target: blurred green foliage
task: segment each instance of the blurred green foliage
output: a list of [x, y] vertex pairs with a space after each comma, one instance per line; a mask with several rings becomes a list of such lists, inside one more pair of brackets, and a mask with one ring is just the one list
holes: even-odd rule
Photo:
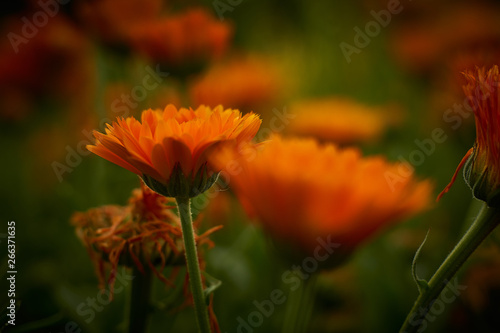
[[[140, 184], [135, 175], [95, 156], [86, 156], [59, 182], [48, 160], [42, 166], [36, 159], [52, 148], [41, 142], [33, 148], [33, 135], [46, 125], [66, 127], [64, 111], [48, 103], [39, 105], [29, 117], [20, 122], [0, 122], [0, 149], [3, 153], [1, 198], [2, 234], [6, 229], [6, 221], [16, 221], [16, 298], [21, 302], [13, 332], [64, 332], [67, 321], [74, 321], [85, 332], [117, 332], [123, 319], [127, 292], [121, 293], [89, 323], [76, 310], [83, 301], [98, 294], [97, 281], [91, 261], [69, 222], [72, 213], [107, 204], [125, 204], [131, 190]], [[441, 127], [449, 138], [437, 146], [416, 169], [418, 176], [433, 179], [437, 192], [446, 185], [461, 158], [475, 140], [472, 119], [456, 130], [441, 119], [445, 109], [436, 108], [431, 102], [437, 92], [430, 78], [411, 74], [397, 65], [388, 50], [388, 26], [359, 54], [353, 54], [351, 64], [346, 62], [338, 44], [353, 41], [353, 26], [363, 26], [370, 18], [367, 8], [359, 2], [333, 1], [283, 1], [245, 0], [224, 16], [235, 25], [233, 48], [268, 55], [286, 64], [289, 70], [283, 79], [299, 83], [293, 99], [332, 95], [347, 96], [368, 104], [396, 103], [408, 113], [401, 127], [390, 130], [381, 142], [361, 147], [366, 154], [382, 154], [395, 161], [418, 148], [414, 141], [430, 138], [433, 129]], [[366, 244], [337, 272], [325, 273], [320, 280], [311, 332], [397, 332], [417, 295], [417, 288], [411, 277], [410, 267], [414, 253], [429, 228], [430, 233], [418, 264], [419, 275], [428, 278], [450, 250], [470, 220], [471, 193], [460, 179], [441, 202], [425, 213], [392, 229]], [[215, 310], [223, 332], [237, 332], [240, 317], [246, 319], [256, 308], [253, 302], [266, 300], [274, 289], [287, 290], [280, 276], [291, 267], [282, 261], [262, 231], [247, 219], [236, 200], [232, 197], [230, 219], [223, 228], [212, 236], [216, 246], [206, 252], [207, 272], [224, 282], [215, 293]], [[195, 332], [192, 308], [173, 312], [162, 302], [174, 292], [155, 280], [153, 299], [162, 307], [152, 317], [151, 332]], [[121, 76], [134, 82], [134, 64], [110, 54], [111, 50], [97, 46], [97, 89]], [[455, 311], [466, 313], [469, 321], [482, 326], [475, 332], [491, 332], [491, 318], [477, 316], [459, 299], [429, 326], [427, 332], [464, 332], [468, 326], [459, 327], [452, 321]], [[274, 312], [255, 332], [278, 332], [284, 318], [285, 305], [277, 305]], [[93, 112], [99, 119], [109, 107], [98, 93]], [[7, 286], [5, 275], [0, 286], [3, 308]], [[291, 102], [291, 98], [269, 107], [281, 108]], [[211, 1], [202, 1], [209, 10], [213, 10]], [[2, 254], [6, 252], [6, 242], [1, 238]], [[456, 101], [460, 103], [464, 98], [458, 94]], [[384, 2], [378, 2], [376, 7], [382, 9]], [[342, 279], [344, 274], [352, 278]]]

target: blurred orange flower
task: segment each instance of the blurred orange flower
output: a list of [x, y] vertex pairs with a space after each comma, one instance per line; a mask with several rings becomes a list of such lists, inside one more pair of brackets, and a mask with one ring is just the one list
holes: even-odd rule
[[232, 198], [227, 192], [223, 191], [218, 191], [213, 193], [209, 196], [209, 200], [208, 204], [204, 210], [203, 214], [205, 218], [209, 225], [226, 225], [230, 221], [232, 202]]
[[127, 37], [131, 26], [142, 24], [158, 18], [161, 13], [163, 5], [163, 0], [90, 0], [86, 1], [78, 1], [76, 4], [76, 12], [82, 22], [87, 26], [90, 31], [101, 39], [109, 43], [120, 44], [127, 42]]
[[201, 105], [195, 110], [182, 108], [178, 110], [173, 105], [169, 105], [163, 110], [147, 110], [142, 113], [142, 123], [132, 117], [124, 119], [120, 118], [106, 129], [106, 135], [95, 131], [96, 143], [86, 147], [92, 152], [142, 177], [146, 184], [157, 192], [166, 196], [177, 197], [190, 197], [198, 195], [210, 187], [216, 179], [219, 170], [215, 170], [207, 163], [207, 152], [220, 144], [227, 142], [234, 142], [239, 143], [251, 140], [258, 131], [261, 121], [258, 115], [251, 113], [244, 116], [238, 110], [228, 109], [224, 110], [221, 105], [213, 109]]
[[[322, 146], [313, 140], [297, 139], [283, 139], [278, 136], [272, 136], [269, 141], [242, 157], [227, 147], [217, 154], [214, 163], [223, 168], [230, 186], [235, 192], [249, 216], [256, 217], [273, 238], [300, 249], [307, 255], [311, 255], [318, 244], [318, 238], [326, 239], [340, 244], [339, 253], [348, 254], [360, 243], [379, 230], [393, 224], [397, 221], [411, 216], [427, 208], [432, 187], [429, 181], [419, 182], [411, 175], [391, 185], [386, 178], [388, 173], [397, 171], [399, 164], [391, 164], [381, 157], [362, 157], [359, 151], [353, 148], [340, 149], [331, 144]], [[335, 255], [328, 260], [328, 264], [336, 264], [341, 256]], [[246, 149], [253, 149], [250, 145]]]
[[361, 104], [355, 101], [343, 98], [325, 98], [321, 99], [298, 102], [291, 106], [291, 112], [296, 116], [290, 124], [287, 129], [290, 133], [298, 135], [315, 137], [321, 140], [330, 141], [341, 144], [349, 144], [359, 142], [371, 142], [381, 137], [384, 132], [389, 126], [401, 122], [402, 114], [393, 107], [373, 107]]
[[449, 64], [449, 60], [457, 55], [463, 55], [475, 50], [480, 51], [487, 58], [493, 54], [498, 55], [498, 46], [500, 42], [500, 30], [498, 23], [500, 16], [500, 8], [491, 2], [480, 1], [476, 2], [460, 2], [450, 6], [445, 2], [437, 3], [433, 1], [418, 7], [413, 11], [405, 9], [405, 15], [395, 17], [400, 22], [396, 22], [391, 33], [391, 50], [402, 65], [415, 72], [429, 72], [438, 71], [439, 75], [442, 67]]
[[241, 110], [250, 110], [275, 99], [279, 91], [279, 77], [275, 67], [261, 59], [254, 57], [249, 57], [245, 58], [237, 58], [225, 63], [215, 65], [208, 71], [200, 77], [194, 80], [190, 88], [191, 101], [195, 104], [205, 104], [210, 106], [223, 105], [231, 105]]
[[153, 20], [132, 26], [129, 32], [129, 39], [131, 44], [138, 52], [143, 54], [154, 62], [164, 64], [171, 70], [178, 70], [179, 65], [182, 68], [192, 66], [196, 66], [218, 58], [223, 55], [228, 47], [229, 41], [232, 34], [232, 28], [229, 24], [218, 21], [205, 10], [200, 8], [193, 8], [181, 14], [172, 15], [162, 19]]
[[20, 120], [27, 116], [30, 112], [40, 109], [40, 100], [57, 100], [57, 103], [78, 101], [81, 106], [82, 101], [91, 100], [93, 90], [93, 59], [90, 52], [91, 48], [88, 40], [63, 13], [51, 18], [44, 27], [37, 32], [31, 39], [27, 39], [18, 34], [23, 30], [23, 21], [13, 16], [4, 21], [4, 33], [14, 34], [15, 38], [5, 38], [0, 44], [0, 116], [7, 119]]
[[466, 154], [459, 165], [450, 183], [438, 197], [438, 199], [449, 190], [455, 180], [459, 170], [465, 165], [464, 172], [465, 180], [472, 189], [474, 197], [485, 202], [491, 207], [498, 207], [500, 200], [499, 192], [500, 188], [500, 108], [499, 100], [500, 96], [499, 90], [500, 76], [498, 66], [494, 65], [491, 69], [479, 68], [464, 73], [468, 83], [464, 87], [464, 91], [474, 112], [476, 127], [476, 139], [473, 147]]

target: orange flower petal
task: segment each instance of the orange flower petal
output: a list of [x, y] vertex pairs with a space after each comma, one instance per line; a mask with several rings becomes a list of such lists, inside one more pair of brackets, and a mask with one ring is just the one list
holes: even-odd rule
[[102, 146], [97, 146], [87, 145], [86, 148], [90, 151], [97, 155], [130, 171], [136, 174], [140, 175], [143, 174], [139, 170], [123, 159], [109, 150]]

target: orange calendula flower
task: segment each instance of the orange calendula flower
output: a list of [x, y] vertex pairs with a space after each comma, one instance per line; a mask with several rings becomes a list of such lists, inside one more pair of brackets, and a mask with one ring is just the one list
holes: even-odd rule
[[344, 254], [348, 254], [361, 242], [379, 230], [423, 210], [428, 206], [431, 189], [430, 181], [417, 182], [411, 174], [395, 184], [389, 184], [386, 178], [386, 174], [398, 170], [399, 164], [390, 164], [381, 157], [373, 157], [363, 158], [358, 150], [352, 148], [340, 149], [333, 145], [320, 146], [316, 141], [308, 139], [283, 139], [278, 136], [272, 136], [269, 141], [256, 148], [249, 146], [242, 148], [250, 151], [243, 154], [237, 154], [234, 149], [225, 148], [215, 157], [215, 163], [222, 167], [229, 166], [223, 172], [250, 217], [257, 217], [264, 227], [275, 239], [302, 250], [302, 254], [313, 255], [315, 248], [323, 242], [340, 244], [337, 254], [326, 261], [328, 267], [337, 264]]
[[[42, 101], [58, 100], [58, 104], [67, 105], [73, 109], [75, 104], [82, 105], [88, 99], [92, 98], [94, 80], [92, 69], [94, 65], [92, 60], [91, 45], [86, 37], [65, 14], [61, 13], [51, 18], [37, 34], [29, 39], [10, 37], [0, 41], [0, 117], [9, 120], [21, 120], [36, 110], [42, 110], [39, 106]], [[25, 23], [16, 16], [3, 18], [1, 34], [17, 36], [24, 30]], [[31, 17], [37, 12], [19, 14], [27, 17]]]
[[122, 44], [126, 42], [129, 30], [134, 26], [144, 24], [160, 17], [164, 3], [162, 0], [101, 0], [97, 1], [79, 1], [75, 3], [75, 11], [81, 22], [93, 33], [106, 42], [114, 44]]
[[188, 9], [185, 13], [168, 16], [164, 18], [131, 26], [129, 33], [129, 41], [134, 48], [155, 62], [168, 65], [169, 70], [176, 71], [187, 66], [196, 66], [221, 57], [227, 50], [232, 32], [232, 27], [227, 23], [218, 21], [205, 10], [200, 8]]
[[228, 142], [240, 143], [252, 140], [259, 128], [261, 121], [258, 115], [251, 113], [243, 116], [238, 110], [224, 109], [221, 105], [213, 109], [201, 105], [196, 110], [182, 108], [178, 110], [172, 105], [168, 105], [163, 111], [150, 109], [143, 112], [141, 122], [132, 117], [124, 119], [120, 118], [106, 129], [106, 135], [95, 131], [96, 143], [86, 147], [92, 152], [140, 176], [148, 186], [160, 194], [170, 197], [193, 197], [202, 193], [212, 185], [217, 178], [219, 170], [213, 168], [208, 164], [207, 157], [209, 151], [215, 147]]
[[498, 10], [496, 6], [489, 2], [476, 1], [478, 2], [461, 2], [452, 7], [442, 3], [429, 2], [425, 5], [412, 12], [411, 8], [405, 8], [405, 12], [408, 16], [399, 16], [394, 22], [393, 29], [390, 33], [389, 46], [397, 61], [406, 68], [417, 73], [442, 75], [442, 70], [449, 65], [450, 57], [467, 54], [474, 49], [488, 57], [497, 49], [500, 36], [500, 31], [498, 27]]
[[459, 165], [450, 183], [438, 197], [438, 201], [443, 194], [449, 190], [455, 180], [459, 170], [464, 166], [464, 176], [467, 183], [472, 189], [474, 197], [485, 202], [491, 207], [499, 207], [500, 203], [500, 103], [499, 85], [500, 79], [498, 66], [494, 65], [488, 72], [485, 68], [477, 68], [474, 70], [464, 72], [468, 84], [464, 86], [464, 91], [474, 112], [476, 127], [476, 139], [473, 147], [466, 154]]
[[330, 141], [341, 144], [349, 144], [357, 142], [371, 142], [381, 137], [385, 130], [391, 125], [400, 121], [402, 117], [400, 113], [396, 112], [392, 108], [372, 107], [364, 105], [352, 100], [341, 98], [325, 98], [316, 100], [304, 101], [295, 103], [290, 109], [295, 116], [288, 127], [288, 132], [298, 135], [315, 137], [323, 141]]
[[196, 104], [205, 104], [210, 106], [223, 105], [231, 105], [243, 110], [256, 109], [254, 108], [274, 100], [279, 93], [279, 82], [277, 70], [269, 63], [256, 57], [248, 57], [246, 58], [237, 58], [225, 63], [219, 64], [214, 66], [201, 77], [193, 81], [190, 90], [191, 100]]

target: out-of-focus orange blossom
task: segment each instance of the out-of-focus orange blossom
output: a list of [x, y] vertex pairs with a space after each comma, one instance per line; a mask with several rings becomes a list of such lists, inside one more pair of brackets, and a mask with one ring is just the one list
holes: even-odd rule
[[203, 8], [191, 8], [182, 13], [178, 13], [132, 26], [128, 34], [130, 44], [136, 51], [155, 63], [165, 64], [171, 70], [192, 66], [197, 66], [218, 59], [225, 53], [229, 46], [229, 42], [232, 35], [232, 25], [218, 20]]
[[216, 64], [200, 77], [193, 80], [189, 91], [191, 99], [194, 104], [205, 104], [212, 107], [220, 104], [225, 105], [230, 105], [243, 111], [252, 110], [262, 105], [277, 99], [280, 93], [280, 81], [276, 66], [275, 68], [269, 61], [253, 56], [235, 58], [223, 63]]
[[[62, 14], [50, 19], [43, 28], [39, 30], [33, 39], [26, 39], [22, 37], [16, 39], [19, 43], [13, 44], [6, 37], [0, 45], [0, 115], [4, 118], [18, 120], [25, 118], [28, 114], [39, 108], [38, 104], [40, 100], [55, 99], [60, 105], [78, 108], [82, 103], [91, 100], [94, 86], [94, 77], [92, 68], [94, 64], [89, 41], [86, 38], [68, 18]], [[5, 24], [4, 30], [8, 32], [22, 31], [22, 22], [12, 16]]]
[[[214, 163], [223, 169], [230, 186], [236, 194], [249, 216], [256, 218], [273, 238], [301, 250], [310, 256], [318, 243], [318, 238], [329, 239], [340, 244], [341, 253], [349, 253], [373, 234], [421, 211], [428, 207], [432, 187], [429, 181], [417, 181], [412, 174], [391, 186], [385, 176], [391, 172], [395, 172], [400, 164], [387, 162], [382, 156], [362, 157], [359, 151], [353, 148], [342, 149], [330, 144], [322, 146], [313, 140], [295, 139], [283, 139], [277, 136], [272, 136], [269, 141], [256, 148], [250, 146], [239, 148], [255, 151], [244, 155], [235, 153], [235, 149], [226, 148], [216, 155]], [[335, 254], [329, 261], [337, 262]]]
[[[433, 3], [411, 13], [406, 10], [401, 17], [396, 17], [396, 22], [391, 32], [391, 48], [398, 61], [407, 68], [415, 72], [426, 73], [440, 70], [441, 66], [447, 64], [450, 58], [473, 49], [481, 49], [487, 53], [498, 46], [500, 39], [500, 29], [497, 23], [500, 18], [500, 8], [495, 4], [484, 2], [464, 2], [451, 6], [441, 3]], [[481, 62], [475, 65], [486, 65]]]
[[163, 5], [163, 0], [89, 0], [87, 1], [78, 1], [76, 4], [76, 13], [80, 20], [90, 31], [94, 35], [106, 42], [113, 44], [123, 44], [127, 42], [129, 33], [131, 27], [155, 20], [160, 16]]
[[399, 124], [404, 116], [394, 106], [382, 107], [371, 107], [350, 99], [330, 97], [321, 99], [300, 101], [294, 104], [289, 108], [295, 116], [286, 130], [295, 135], [315, 137], [323, 141], [329, 141], [341, 144], [349, 144], [361, 142], [366, 143], [372, 142], [380, 138], [391, 125]]

